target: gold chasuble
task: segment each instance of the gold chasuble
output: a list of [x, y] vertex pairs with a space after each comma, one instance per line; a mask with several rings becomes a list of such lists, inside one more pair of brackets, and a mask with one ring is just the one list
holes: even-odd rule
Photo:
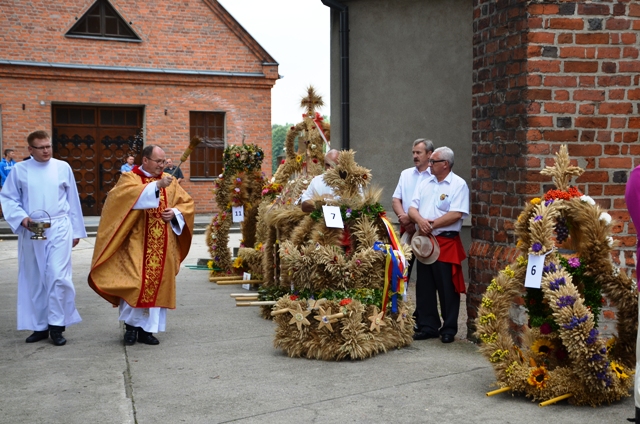
[[[194, 203], [190, 195], [174, 180], [169, 187], [159, 190], [159, 208], [139, 210], [133, 208], [148, 183], [159, 180], [157, 177], [146, 177], [136, 166], [132, 172], [123, 173], [115, 187], [108, 194], [99, 225], [88, 283], [97, 293], [115, 306], [119, 305], [121, 298], [132, 307], [141, 308], [156, 307], [175, 308], [176, 299], [175, 278], [179, 271], [179, 266], [189, 252], [193, 232], [194, 216]], [[170, 223], [165, 223], [160, 215], [165, 208], [176, 208], [182, 213], [185, 223], [181, 236], [175, 235]]]

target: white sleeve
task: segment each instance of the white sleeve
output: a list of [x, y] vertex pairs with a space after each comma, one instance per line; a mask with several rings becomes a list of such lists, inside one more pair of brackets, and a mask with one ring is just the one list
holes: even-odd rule
[[311, 200], [316, 194], [317, 196], [317, 191], [315, 187], [315, 185], [317, 181], [317, 177], [314, 177], [307, 188], [303, 193], [299, 201], [301, 203], [306, 202], [304, 201]]
[[418, 184], [416, 186], [413, 193], [411, 202], [410, 207], [415, 207], [413, 208], [419, 209], [420, 205], [420, 196], [422, 192], [422, 187], [427, 180], [423, 180]]
[[160, 200], [156, 194], [157, 188], [156, 181], [148, 183], [140, 196], [135, 204], [134, 203], [133, 209], [149, 209], [158, 208]]
[[67, 202], [69, 205], [69, 216], [72, 228], [73, 238], [78, 239], [87, 237], [78, 190], [77, 191], [77, 186], [73, 172], [69, 165], [67, 168], [67, 176], [65, 180], [68, 186], [66, 188]]
[[175, 214], [175, 218], [171, 222], [171, 226], [173, 230], [176, 235], [181, 235], [183, 229], [185, 224], [185, 221], [183, 216], [181, 212], [176, 208], [171, 208]]
[[15, 234], [23, 230], [28, 231], [21, 226], [23, 219], [29, 216], [23, 206], [23, 201], [22, 190], [19, 177], [22, 170], [21, 168], [19, 169], [14, 169], [10, 172], [0, 193], [0, 199], [2, 206], [2, 211], [5, 219]]
[[406, 201], [409, 199], [402, 199], [402, 185], [403, 175], [401, 174], [397, 185], [395, 190], [392, 196], [392, 198], [395, 198]]
[[463, 219], [469, 215], [469, 190], [466, 182], [462, 182], [456, 189], [455, 193], [452, 194], [450, 201], [450, 206], [449, 210], [452, 211], [461, 212], [463, 215]]

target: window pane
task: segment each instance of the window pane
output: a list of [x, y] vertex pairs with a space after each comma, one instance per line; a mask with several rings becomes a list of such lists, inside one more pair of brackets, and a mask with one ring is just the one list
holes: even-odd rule
[[118, 33], [120, 36], [124, 36], [132, 38], [136, 38], [134, 34], [123, 22], [119, 22], [118, 29]]
[[69, 112], [69, 123], [74, 124], [82, 124], [82, 110], [80, 109], [70, 109]]
[[125, 125], [125, 112], [121, 110], [114, 110], [113, 113], [113, 124], [116, 125]]
[[100, 0], [95, 2], [94, 6], [81, 18], [67, 34], [70, 35], [76, 35], [100, 37], [117, 37], [127, 39], [139, 39], [123, 19], [117, 13], [107, 0]]
[[104, 10], [104, 12], [105, 16], [109, 17], [113, 17], [117, 16], [117, 15], [114, 10], [109, 7], [105, 7]]
[[113, 124], [112, 111], [110, 110], [101, 110], [100, 113], [100, 124], [103, 125], [111, 125]]
[[68, 124], [69, 122], [68, 109], [56, 109], [56, 123], [59, 124]]
[[116, 18], [110, 17], [105, 17], [105, 35], [118, 35], [118, 22]]
[[94, 125], [95, 123], [95, 116], [94, 109], [84, 109], [82, 113], [83, 117], [82, 119], [84, 124]]
[[88, 25], [87, 32], [93, 34], [99, 34], [101, 33], [100, 24], [100, 17], [97, 17], [89, 16], [87, 20]]
[[190, 133], [191, 137], [198, 135], [203, 138], [205, 143], [201, 144], [192, 155], [190, 160], [192, 177], [204, 177], [213, 178], [218, 176], [222, 171], [223, 166], [222, 161], [223, 152], [225, 143], [224, 138], [224, 113], [218, 112], [190, 112]]
[[137, 127], [138, 125], [138, 113], [135, 111], [127, 111], [126, 114], [126, 125], [129, 126], [133, 126]]

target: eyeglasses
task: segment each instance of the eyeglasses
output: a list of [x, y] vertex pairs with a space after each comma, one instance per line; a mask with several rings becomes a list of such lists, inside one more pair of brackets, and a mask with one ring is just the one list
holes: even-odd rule
[[154, 162], [159, 165], [163, 165], [166, 164], [166, 160], [162, 159], [157, 159], [145, 158], [148, 159], [150, 161]]
[[446, 162], [446, 160], [431, 160], [430, 158], [429, 163], [431, 165], [432, 165], [436, 163], [442, 162]]
[[44, 146], [28, 146], [30, 147], [37, 150], [50, 150], [52, 149], [52, 145], [46, 145]]

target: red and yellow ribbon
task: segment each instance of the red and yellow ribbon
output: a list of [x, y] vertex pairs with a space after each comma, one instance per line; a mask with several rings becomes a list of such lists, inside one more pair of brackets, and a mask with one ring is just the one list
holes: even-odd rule
[[390, 245], [377, 242], [373, 248], [386, 253], [385, 266], [385, 281], [383, 290], [382, 305], [382, 311], [384, 314], [389, 299], [391, 296], [392, 304], [392, 311], [397, 314], [397, 296], [405, 292], [406, 268], [406, 259], [400, 245], [399, 239], [392, 225], [383, 212], [379, 215], [385, 226], [390, 239]]

